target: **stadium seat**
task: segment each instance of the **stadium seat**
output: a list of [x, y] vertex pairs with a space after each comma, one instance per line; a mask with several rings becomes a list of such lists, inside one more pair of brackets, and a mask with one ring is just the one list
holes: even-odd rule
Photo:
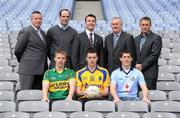
[[157, 90], [161, 90], [166, 92], [167, 93], [174, 90], [180, 90], [180, 83], [176, 82], [157, 82]]
[[170, 94], [168, 96], [170, 101], [176, 101], [180, 102], [180, 90], [176, 91], [172, 91], [168, 93]]
[[24, 101], [41, 101], [42, 97], [42, 91], [40, 90], [21, 90], [17, 92], [17, 102]]
[[30, 114], [22, 112], [8, 112], [0, 114], [0, 118], [30, 118]]
[[38, 112], [37, 114], [36, 112], [33, 116], [33, 118], [67, 118], [66, 114], [62, 112]]
[[143, 116], [143, 118], [177, 118], [175, 114], [171, 113], [161, 112], [153, 112], [149, 113], [145, 113]]
[[[148, 93], [149, 93], [148, 96], [151, 101], [163, 101], [167, 100], [167, 97], [166, 92], [159, 90], [149, 90]], [[141, 100], [143, 96], [142, 95], [142, 91], [140, 91], [139, 93], [139, 97]]]
[[140, 117], [145, 113], [149, 112], [148, 111], [148, 104], [142, 101], [122, 101], [118, 104], [117, 109], [118, 107], [118, 112], [135, 112], [140, 114]]
[[103, 113], [104, 118], [107, 114], [107, 113], [114, 112], [115, 112], [115, 103], [111, 102], [113, 101], [101, 100], [93, 100], [91, 101], [87, 101], [85, 104], [85, 111], [94, 112], [99, 112]]
[[84, 112], [75, 112], [70, 115], [70, 118], [103, 118], [103, 115], [101, 113], [95, 112], [90, 112], [86, 111]]
[[178, 116], [179, 118], [180, 112], [180, 102], [172, 101], [155, 101], [157, 102], [152, 102], [151, 105], [151, 112], [168, 112], [175, 113], [177, 117]]
[[160, 72], [158, 73], [158, 77], [157, 81], [177, 81], [175, 79], [175, 75], [171, 73], [167, 72]]
[[12, 91], [0, 91], [0, 101], [14, 101], [14, 92]]
[[33, 113], [44, 111], [49, 111], [49, 103], [40, 101], [23, 101], [19, 103], [18, 106], [18, 111], [22, 112]]
[[3, 81], [4, 82], [0, 81], [0, 91], [14, 91], [14, 86], [13, 82]]
[[16, 106], [14, 102], [12, 101], [0, 101], [0, 113], [7, 112], [15, 112], [15, 106]]
[[106, 118], [140, 118], [140, 117], [138, 113], [130, 112], [111, 112], [113, 113], [108, 113]]
[[67, 114], [67, 117], [69, 117], [71, 113], [78, 111], [82, 111], [82, 103], [79, 101], [73, 101], [75, 100], [71, 101], [59, 100], [58, 101], [54, 101], [52, 104], [52, 106], [51, 110], [54, 111], [59, 112], [57, 111], [63, 112]]

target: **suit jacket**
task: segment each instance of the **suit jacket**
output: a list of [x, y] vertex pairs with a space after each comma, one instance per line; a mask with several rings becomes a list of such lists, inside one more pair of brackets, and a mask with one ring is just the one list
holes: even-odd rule
[[147, 78], [156, 78], [157, 80], [158, 72], [158, 59], [160, 55], [162, 46], [162, 38], [158, 35], [152, 32], [150, 32], [150, 33], [147, 37], [145, 41], [143, 46], [142, 47], [141, 52], [140, 49], [140, 45], [141, 35], [139, 35], [135, 38], [136, 50], [136, 56], [137, 62], [135, 63], [140, 64], [144, 65], [143, 66], [143, 70], [142, 71], [146, 79]]
[[43, 74], [46, 69], [47, 65], [47, 44], [44, 31], [41, 30], [41, 33], [44, 40], [44, 42], [43, 42], [35, 29], [30, 25], [31, 26], [22, 29], [19, 33], [17, 38], [17, 42], [15, 48], [15, 54], [19, 63], [19, 67], [18, 71], [19, 73], [35, 75], [39, 75]]
[[[135, 45], [133, 36], [127, 33], [122, 31], [120, 35], [117, 43], [115, 47], [114, 48], [113, 41], [113, 37], [114, 33], [112, 33], [106, 36], [105, 39], [105, 65], [108, 69], [110, 73], [120, 66], [119, 54], [124, 50], [128, 50], [132, 52], [134, 58], [135, 56]], [[132, 63], [133, 67], [135, 62], [135, 61], [135, 57]]]
[[91, 45], [90, 41], [85, 31], [79, 34], [80, 43], [79, 46], [80, 51], [79, 49], [79, 64], [80, 68], [82, 68], [86, 66], [86, 53], [88, 49], [89, 48], [91, 47], [95, 48], [97, 52], [98, 56], [99, 60], [98, 58], [98, 65], [103, 66], [104, 66], [103, 55], [104, 51], [103, 53], [103, 38], [98, 35], [95, 33], [94, 34], [94, 44], [92, 47]]

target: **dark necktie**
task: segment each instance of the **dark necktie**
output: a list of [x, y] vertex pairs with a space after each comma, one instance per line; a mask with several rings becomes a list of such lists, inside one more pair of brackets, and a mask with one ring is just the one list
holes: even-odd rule
[[37, 32], [40, 37], [40, 38], [43, 42], [44, 44], [44, 40], [41, 33], [40, 29], [38, 29]]
[[89, 38], [91, 45], [92, 47], [93, 45], [93, 38], [92, 37], [93, 33], [89, 33]]
[[147, 35], [147, 33], [143, 33], [142, 37], [140, 41], [140, 51], [141, 51], [146, 39]]
[[113, 37], [113, 43], [114, 47], [115, 47], [118, 41], [119, 37], [119, 35], [115, 34]]

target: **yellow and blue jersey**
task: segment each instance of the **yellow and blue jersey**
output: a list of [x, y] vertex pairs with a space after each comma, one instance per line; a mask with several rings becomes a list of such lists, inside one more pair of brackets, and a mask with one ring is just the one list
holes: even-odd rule
[[90, 71], [87, 66], [85, 67], [80, 70], [76, 72], [76, 86], [81, 88], [82, 91], [86, 90], [89, 86], [97, 86], [99, 88], [100, 92], [102, 92], [105, 90], [103, 89], [110, 86], [110, 77], [108, 71], [104, 68], [97, 66], [96, 67], [95, 71], [93, 72]]

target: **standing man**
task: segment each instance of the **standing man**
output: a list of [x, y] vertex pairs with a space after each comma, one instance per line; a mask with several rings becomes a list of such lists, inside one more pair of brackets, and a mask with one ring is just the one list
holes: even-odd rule
[[50, 68], [53, 68], [55, 65], [54, 57], [55, 55], [55, 51], [59, 48], [65, 50], [67, 53], [67, 59], [66, 64], [65, 66], [71, 69], [77, 70], [78, 68], [78, 56], [73, 54], [77, 54], [78, 48], [76, 48], [77, 44], [75, 43], [79, 43], [78, 35], [77, 31], [70, 26], [68, 25], [70, 18], [71, 14], [69, 10], [67, 9], [62, 9], [59, 13], [59, 17], [60, 21], [58, 25], [54, 26], [47, 31], [47, 35], [46, 36], [48, 43], [49, 50], [48, 51], [48, 56], [50, 60]]
[[[42, 88], [43, 97], [42, 101], [51, 102], [51, 103], [55, 100], [72, 100], [75, 90], [75, 73], [74, 71], [67, 68], [65, 66], [67, 55], [68, 54], [64, 51], [59, 49], [55, 52], [55, 58], [54, 56], [55, 64], [55, 68], [53, 68], [47, 71], [46, 72], [44, 76], [43, 83], [43, 90]], [[49, 91], [49, 95], [48, 93]]]
[[119, 103], [121, 101], [127, 101], [125, 100], [132, 101], [136, 101], [140, 99], [137, 97], [138, 91], [138, 86], [139, 84], [141, 88], [143, 93], [143, 97], [142, 101], [147, 102], [145, 103], [150, 103], [150, 102], [148, 98], [148, 91], [145, 80], [144, 81], [144, 77], [142, 73], [142, 72], [135, 68], [131, 66], [131, 63], [133, 59], [132, 54], [130, 51], [125, 50], [120, 53], [119, 59], [121, 62], [121, 63], [120, 67], [113, 71], [111, 75], [111, 78], [110, 91], [113, 97], [115, 103]]
[[[133, 36], [123, 31], [122, 32], [122, 27], [123, 23], [121, 18], [117, 17], [114, 17], [111, 22], [112, 32], [113, 30], [113, 32], [105, 37], [105, 58], [106, 56], [105, 63], [105, 68], [106, 66], [111, 74], [112, 72], [112, 71], [119, 67], [119, 53], [125, 50], [127, 50], [131, 51], [133, 55], [133, 59], [135, 59], [135, 45]], [[135, 60], [133, 60], [132, 63], [133, 67], [135, 62]]]
[[157, 89], [156, 88], [156, 84], [158, 75], [158, 59], [161, 53], [162, 43], [162, 39], [159, 35], [152, 32], [150, 28], [151, 28], [151, 19], [148, 17], [142, 17], [140, 21], [141, 34], [139, 35], [135, 38], [136, 50], [136, 54], [137, 58], [136, 63], [136, 68], [142, 72], [144, 74], [146, 82], [148, 89], [153, 90]]
[[26, 89], [41, 89], [42, 87], [42, 83], [43, 75], [45, 71], [47, 68], [47, 44], [44, 31], [40, 28], [43, 18], [42, 19], [42, 14], [38, 11], [33, 11], [30, 18], [31, 20], [31, 25], [28, 27], [22, 29], [19, 33], [17, 38], [17, 42], [15, 48], [15, 54], [19, 63], [19, 67], [18, 72], [20, 75], [20, 88], [21, 90]]
[[86, 89], [90, 86], [95, 86], [99, 88], [99, 94], [94, 98], [92, 99], [106, 99], [108, 97], [109, 91], [110, 79], [108, 71], [104, 68], [98, 66], [97, 63], [98, 58], [96, 50], [93, 48], [89, 48], [87, 51], [86, 56], [87, 66], [82, 69], [78, 71], [77, 70], [76, 77], [76, 93], [78, 96], [78, 98], [82, 101], [83, 105], [86, 101], [91, 100], [88, 95]]
[[83, 32], [79, 34], [80, 39], [79, 58], [79, 63], [80, 69], [86, 66], [86, 53], [89, 47], [90, 48], [95, 48], [95, 49], [97, 53], [98, 59], [99, 57], [98, 61], [98, 65], [103, 66], [104, 66], [103, 61], [104, 63], [103, 54], [103, 38], [98, 35], [94, 32], [94, 30], [96, 23], [96, 16], [92, 14], [90, 14], [86, 16], [85, 19], [86, 30]]

